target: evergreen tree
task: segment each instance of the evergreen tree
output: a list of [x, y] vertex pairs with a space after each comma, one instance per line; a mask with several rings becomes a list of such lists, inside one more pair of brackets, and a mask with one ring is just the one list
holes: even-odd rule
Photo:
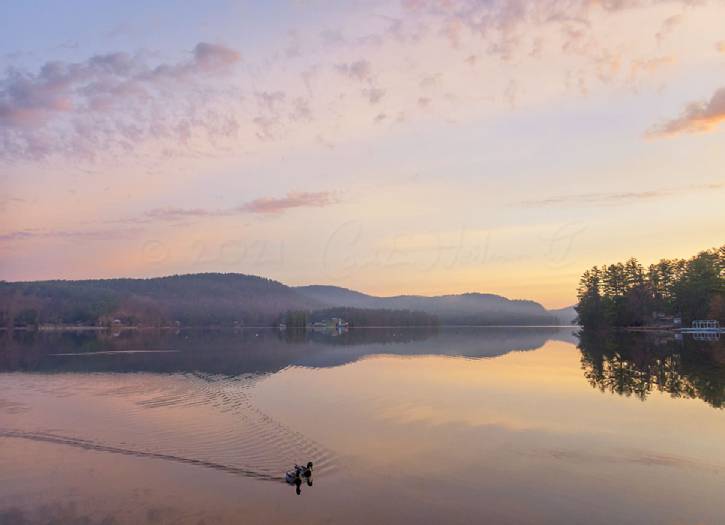
[[725, 306], [725, 246], [702, 252], [688, 260], [671, 260], [663, 259], [646, 269], [633, 257], [623, 263], [616, 263], [585, 271], [579, 283], [577, 311], [580, 323], [585, 326], [634, 326], [646, 324], [658, 312], [681, 315], [685, 324], [697, 319], [714, 319], [723, 321]]

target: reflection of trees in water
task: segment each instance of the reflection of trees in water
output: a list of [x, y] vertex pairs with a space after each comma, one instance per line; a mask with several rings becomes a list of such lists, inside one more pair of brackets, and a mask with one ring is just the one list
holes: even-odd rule
[[273, 329], [152, 331], [138, 330], [121, 331], [49, 332], [24, 331], [0, 332], [0, 373], [13, 371], [36, 372], [129, 372], [218, 374], [228, 376], [277, 372], [289, 366], [299, 366], [317, 368], [338, 366], [351, 363], [370, 355], [445, 355], [455, 357], [483, 358], [539, 348], [549, 339], [556, 338], [566, 340], [569, 335], [556, 328], [453, 328], [422, 327], [418, 328], [374, 328], [352, 329], [341, 334], [310, 331], [280, 331]]
[[425, 340], [439, 333], [439, 326], [421, 326], [419, 327], [365, 327], [343, 331], [332, 329], [321, 330], [317, 331], [313, 330], [290, 328], [278, 332], [279, 338], [287, 343], [300, 344], [314, 342], [329, 345], [345, 346], [373, 344], [394, 344], [407, 343]]
[[677, 341], [670, 336], [660, 337], [622, 332], [606, 333], [584, 331], [579, 333], [580, 341], [578, 346], [582, 353], [581, 361], [585, 376], [591, 385], [599, 390], [626, 396], [635, 396], [644, 401], [654, 390], [664, 392], [678, 398], [698, 398], [717, 408], [725, 407], [725, 348], [721, 342], [704, 342], [691, 340]]

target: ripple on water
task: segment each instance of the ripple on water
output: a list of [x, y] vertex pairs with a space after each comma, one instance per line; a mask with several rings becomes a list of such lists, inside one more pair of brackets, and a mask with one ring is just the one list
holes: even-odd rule
[[[2, 382], [13, 381], [14, 397], [33, 400], [21, 409], [35, 408], [37, 416], [6, 422], [0, 430], [0, 437], [34, 440], [104, 452], [180, 462], [265, 480], [280, 480], [293, 463], [313, 461], [317, 475], [327, 475], [336, 469], [334, 453], [260, 410], [254, 403], [254, 386], [267, 376], [261, 375], [231, 377], [199, 374], [157, 375], [141, 373], [137, 374], [70, 374], [5, 377]], [[20, 411], [22, 406], [0, 398], [0, 411]]]

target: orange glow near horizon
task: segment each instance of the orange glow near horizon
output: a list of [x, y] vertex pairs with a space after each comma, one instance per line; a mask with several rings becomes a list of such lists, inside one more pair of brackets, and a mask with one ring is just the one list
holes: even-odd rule
[[[725, 86], [716, 73], [722, 66], [722, 3], [675, 2], [611, 7], [595, 2], [525, 2], [529, 9], [465, 0], [436, 7], [423, 2], [368, 6], [328, 6], [322, 14], [315, 5], [239, 7], [246, 15], [197, 6], [141, 41], [121, 31], [110, 39], [90, 36], [76, 47], [58, 46], [76, 38], [80, 21], [57, 22], [51, 6], [41, 21], [22, 9], [9, 14], [7, 38], [1, 39], [0, 116], [0, 279], [12, 281], [62, 278], [141, 277], [204, 272], [234, 272], [264, 276], [289, 284], [332, 284], [376, 295], [488, 293], [538, 301], [551, 308], [573, 305], [579, 274], [593, 265], [636, 257], [646, 264], [665, 258], [685, 258], [723, 243], [725, 167]], [[149, 17], [126, 6], [123, 23], [144, 25]], [[100, 12], [89, 9], [83, 28], [109, 23]], [[587, 31], [572, 31], [569, 20], [585, 21]], [[40, 51], [31, 54], [15, 47], [15, 41]], [[193, 21], [207, 19], [203, 30]]]

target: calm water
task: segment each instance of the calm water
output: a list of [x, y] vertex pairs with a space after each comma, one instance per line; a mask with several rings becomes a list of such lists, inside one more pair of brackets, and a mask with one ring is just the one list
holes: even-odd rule
[[[273, 331], [92, 334], [0, 334], [0, 523], [155, 524], [227, 524], [302, 521], [309, 523], [619, 523], [723, 524], [725, 520], [725, 353], [724, 343], [614, 335], [574, 335], [571, 329], [488, 329], [360, 330], [341, 335], [286, 336]], [[286, 468], [310, 460], [316, 464], [312, 487], [303, 484], [301, 496], [281, 479]]]

